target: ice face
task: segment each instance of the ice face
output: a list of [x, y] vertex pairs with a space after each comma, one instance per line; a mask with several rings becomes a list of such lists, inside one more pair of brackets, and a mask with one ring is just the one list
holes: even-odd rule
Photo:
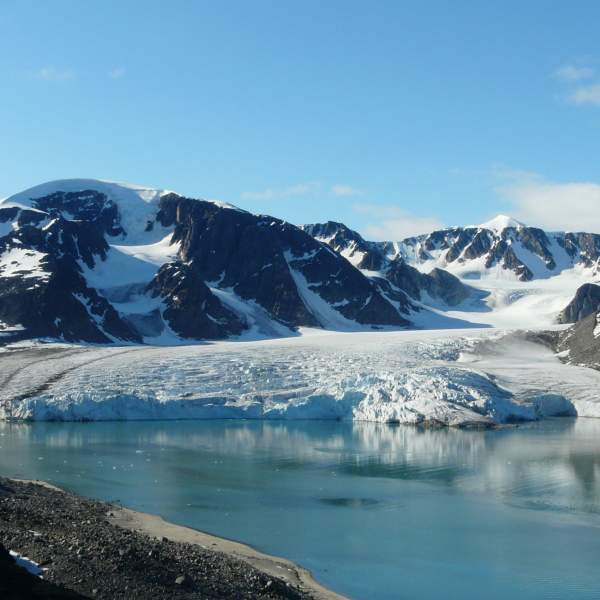
[[600, 383], [600, 373], [563, 364], [547, 349], [501, 333], [490, 331], [472, 331], [352, 333], [319, 333], [296, 338], [255, 342], [229, 342], [169, 348], [131, 346], [118, 348], [49, 346], [0, 352], [0, 371], [7, 373], [6, 383], [0, 391], [0, 400], [12, 400], [13, 415], [24, 418], [69, 420], [259, 418], [264, 419], [336, 419], [412, 423], [433, 422], [452, 426], [483, 425], [535, 419], [558, 414], [600, 416], [600, 404], [594, 394]]

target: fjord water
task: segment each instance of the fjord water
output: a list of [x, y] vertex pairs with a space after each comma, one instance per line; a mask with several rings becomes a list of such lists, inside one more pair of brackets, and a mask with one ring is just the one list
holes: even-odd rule
[[175, 522], [248, 543], [268, 553], [285, 556], [309, 568], [321, 582], [353, 598], [434, 599], [598, 599], [600, 593], [600, 419], [556, 419], [493, 431], [426, 430], [405, 426], [317, 421], [291, 422], [225, 421], [0, 424], [0, 475], [44, 479], [83, 495], [124, 503], [131, 508], [157, 514]]

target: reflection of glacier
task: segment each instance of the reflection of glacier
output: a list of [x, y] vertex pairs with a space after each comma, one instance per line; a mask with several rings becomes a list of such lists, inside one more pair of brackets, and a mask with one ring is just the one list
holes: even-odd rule
[[[335, 471], [355, 477], [421, 481], [445, 486], [462, 493], [483, 494], [517, 506], [574, 512], [600, 513], [600, 421], [593, 419], [558, 419], [539, 424], [489, 431], [466, 431], [446, 428], [432, 429], [372, 423], [234, 421], [147, 423], [48, 424], [0, 426], [3, 443], [3, 460], [22, 463], [25, 476], [45, 476], [35, 470], [45, 466], [52, 477], [56, 463], [60, 469], [63, 456], [76, 466], [80, 450], [92, 452], [94, 463], [110, 460], [128, 464], [136, 453], [152, 457], [152, 463], [143, 463], [164, 482], [174, 476], [172, 463], [161, 461], [161, 449], [167, 449], [178, 458], [177, 472], [199, 465], [211, 464], [239, 465], [248, 465], [241, 470], [252, 471], [257, 463], [268, 472], [319, 469]], [[222, 479], [226, 479], [228, 469], [223, 467]], [[41, 452], [45, 457], [44, 464], [38, 461]]]
[[7, 373], [6, 384], [0, 388], [0, 400], [11, 402], [14, 415], [23, 419], [46, 420], [205, 419], [224, 418], [283, 419], [324, 419], [411, 423], [434, 422], [451, 425], [480, 425], [530, 420], [553, 415], [600, 416], [599, 404], [595, 392], [600, 386], [600, 373], [563, 365], [546, 349], [495, 332], [481, 331], [473, 332], [422, 332], [331, 334], [249, 343], [228, 343], [170, 348], [81, 348], [49, 346], [31, 350], [0, 353], [0, 372]]

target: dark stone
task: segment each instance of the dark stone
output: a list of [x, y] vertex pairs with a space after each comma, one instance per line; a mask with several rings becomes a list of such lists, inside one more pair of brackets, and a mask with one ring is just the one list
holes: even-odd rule
[[4, 545], [0, 542], [0, 599], [5, 600], [68, 600], [83, 599], [86, 597], [63, 587], [36, 577], [17, 564]]
[[[529, 281], [534, 278], [532, 266], [524, 263], [515, 251], [515, 246], [519, 245], [534, 256], [539, 258], [548, 270], [548, 275], [556, 271], [558, 263], [553, 253], [553, 245], [548, 234], [539, 228], [531, 227], [509, 227], [499, 232], [490, 229], [470, 227], [466, 228], [453, 228], [437, 231], [430, 234], [408, 238], [401, 243], [414, 250], [416, 256], [423, 261], [431, 259], [431, 252], [447, 250], [444, 257], [448, 263], [468, 261], [483, 257], [487, 269], [497, 265], [507, 270], [513, 271], [521, 281]], [[551, 234], [557, 244], [564, 249], [574, 265], [579, 265], [589, 268], [600, 267], [600, 235], [583, 233]]]
[[472, 294], [472, 289], [462, 283], [457, 277], [442, 269], [434, 268], [424, 280], [424, 285], [426, 290], [432, 297], [441, 299], [449, 306], [455, 306], [468, 299]]
[[600, 323], [600, 313], [595, 313], [589, 315], [576, 323], [568, 329], [558, 334], [558, 339], [554, 346], [555, 350], [563, 354], [563, 359], [569, 363], [588, 367], [600, 370], [600, 336], [596, 336], [595, 332]]
[[225, 308], [204, 282], [194, 260], [187, 263], [179, 261], [163, 265], [147, 289], [153, 297], [160, 296], [163, 300], [167, 308], [163, 311], [163, 316], [173, 331], [183, 338], [198, 339], [217, 339], [241, 333], [246, 325], [231, 311]]
[[51, 218], [62, 217], [66, 213], [75, 220], [84, 222], [94, 227], [101, 234], [107, 234], [113, 236], [126, 234], [120, 223], [120, 215], [117, 205], [104, 194], [95, 190], [85, 190], [73, 192], [56, 192], [47, 196], [38, 198], [34, 202], [34, 207], [46, 212]]
[[321, 224], [304, 225], [303, 229], [328, 245], [337, 252], [349, 257], [359, 256], [360, 260], [356, 266], [361, 269], [380, 273], [371, 277], [383, 295], [397, 303], [400, 309], [404, 312], [417, 308], [411, 304], [410, 299], [421, 300], [425, 291], [433, 298], [441, 300], [452, 307], [470, 296], [471, 290], [452, 275], [437, 268], [430, 274], [422, 273], [410, 265], [399, 255], [394, 255], [397, 251], [393, 244], [385, 242], [379, 243], [365, 241], [358, 233], [351, 230], [341, 223], [328, 222]]
[[[206, 281], [218, 281], [220, 286], [230, 288], [242, 298], [254, 301], [265, 309], [273, 318], [290, 327], [305, 326], [324, 326], [310, 310], [301, 294], [304, 282], [308, 289], [330, 304], [340, 303], [336, 308], [343, 316], [364, 324], [405, 326], [409, 324], [379, 292], [376, 286], [345, 259], [299, 228], [278, 219], [230, 209], [223, 209], [211, 203], [170, 195], [162, 198], [157, 220], [164, 226], [175, 225], [174, 241], [181, 242], [181, 259], [186, 262], [194, 260], [200, 276]], [[294, 277], [299, 275], [302, 280], [297, 283]]]
[[[18, 213], [20, 227], [0, 239], [0, 254], [16, 249], [41, 255], [40, 268], [43, 273], [25, 271], [9, 277], [3, 277], [0, 270], [0, 320], [12, 326], [21, 325], [25, 328], [21, 337], [42, 337], [57, 338], [72, 342], [82, 341], [98, 343], [110, 343], [114, 338], [130, 341], [140, 341], [140, 337], [132, 327], [124, 321], [110, 303], [93, 288], [89, 288], [82, 272], [80, 261], [91, 269], [100, 261], [105, 260], [109, 247], [99, 226], [112, 215], [112, 208], [107, 214], [101, 212], [99, 217], [90, 221], [65, 219], [59, 211], [44, 213], [23, 210]], [[38, 207], [47, 207], [52, 204], [49, 197], [37, 200]], [[51, 195], [62, 206], [63, 195]], [[48, 220], [44, 228], [35, 226]], [[71, 203], [66, 203], [69, 209], [75, 210]]]
[[14, 563], [14, 559], [13, 558], [6, 547], [0, 542], [0, 562], [5, 562]]
[[[0, 596], [1, 600], [93, 598], [120, 600], [155, 598], [200, 598], [211, 600], [235, 598], [241, 600], [297, 600], [312, 598], [312, 594], [290, 585], [283, 579], [273, 577], [234, 557], [193, 544], [156, 539], [137, 531], [127, 530], [105, 520], [112, 506], [29, 483], [15, 482], [0, 478], [0, 536], [10, 547], [38, 562], [42, 560], [44, 550], [33, 544], [30, 530], [35, 528], [54, 548], [54, 562], [41, 580], [7, 559], [0, 546]], [[120, 556], [118, 549], [125, 550], [124, 556]], [[77, 557], [77, 549], [84, 551]]]
[[600, 285], [588, 284], [583, 284], [577, 291], [574, 298], [560, 314], [557, 319], [557, 323], [575, 323], [580, 321], [593, 314], [600, 312]]

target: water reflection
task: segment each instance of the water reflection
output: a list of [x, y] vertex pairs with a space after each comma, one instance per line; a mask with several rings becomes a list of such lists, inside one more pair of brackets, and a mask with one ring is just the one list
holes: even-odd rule
[[250, 543], [265, 551], [289, 557], [309, 568], [324, 582], [355, 598], [438, 600], [442, 597], [479, 600], [483, 589], [487, 600], [597, 599], [600, 582], [597, 565], [600, 554], [600, 420], [556, 420], [493, 431], [432, 430], [367, 423], [242, 421], [0, 424], [0, 475], [46, 479], [85, 495], [122, 502], [127, 506], [161, 515], [173, 521]]
[[[212, 477], [219, 463], [231, 466], [233, 461], [254, 472], [260, 467], [280, 473], [306, 470], [331, 470], [352, 477], [418, 481], [441, 485], [458, 492], [486, 494], [506, 503], [531, 508], [600, 513], [600, 421], [591, 419], [557, 419], [534, 424], [494, 431], [465, 431], [450, 429], [429, 429], [368, 423], [225, 421], [217, 422], [107, 423], [80, 424], [72, 423], [0, 424], [0, 467], [3, 473], [52, 478], [65, 470], [66, 461], [86, 474], [95, 470], [98, 477], [103, 470], [151, 468], [163, 478], [169, 479], [173, 470], [177, 478]], [[160, 455], [167, 450], [188, 457], [176, 465], [164, 463]], [[218, 479], [226, 487], [244, 485], [236, 474], [230, 482], [225, 472]]]

